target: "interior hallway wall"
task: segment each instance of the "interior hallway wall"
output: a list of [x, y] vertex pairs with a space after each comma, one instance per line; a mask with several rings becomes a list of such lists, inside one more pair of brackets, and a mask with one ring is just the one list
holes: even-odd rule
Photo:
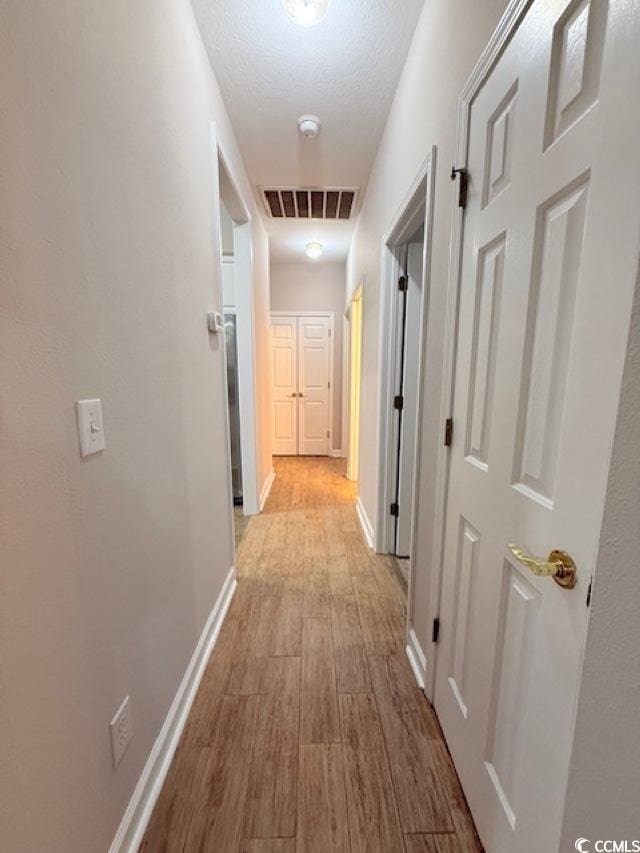
[[344, 263], [271, 263], [271, 311], [331, 311], [335, 314], [334, 341], [334, 367], [332, 379], [333, 413], [332, 449], [347, 451], [342, 437], [343, 338], [343, 329], [346, 289], [346, 269]]
[[506, 0], [426, 0], [383, 134], [363, 204], [347, 264], [347, 289], [351, 294], [364, 276], [363, 321], [362, 397], [359, 494], [373, 528], [377, 526], [379, 462], [378, 458], [380, 385], [379, 376], [382, 241], [432, 145], [437, 146], [432, 262], [424, 380], [424, 413], [421, 436], [423, 461], [419, 484], [419, 519], [414, 592], [415, 609], [414, 628], [424, 651], [429, 653], [431, 632], [428, 615], [434, 507], [436, 450], [443, 429], [439, 417], [444, 322], [449, 265], [449, 247], [454, 188], [449, 175], [453, 163], [459, 94], [492, 33], [506, 5]]
[[[0, 7], [0, 101], [2, 105], [0, 207], [0, 388], [2, 396], [0, 558], [0, 846], [15, 853], [79, 853], [108, 849], [233, 559], [221, 341], [207, 332], [206, 313], [221, 304], [218, 260], [214, 255], [211, 123], [214, 119], [225, 158], [253, 216], [256, 363], [262, 371], [268, 364], [269, 321], [268, 242], [230, 125], [187, 0], [56, 0], [55, 4], [6, 0]], [[107, 449], [103, 454], [80, 460], [74, 401], [95, 396], [103, 400]], [[117, 771], [112, 769], [108, 724], [126, 694], [130, 696], [134, 738]], [[271, 469], [269, 385], [258, 376], [261, 478]]]

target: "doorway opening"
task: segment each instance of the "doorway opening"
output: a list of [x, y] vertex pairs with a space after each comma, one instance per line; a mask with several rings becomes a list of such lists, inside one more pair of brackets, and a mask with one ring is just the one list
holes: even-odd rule
[[354, 293], [347, 314], [347, 318], [349, 322], [350, 348], [349, 371], [349, 420], [347, 474], [348, 479], [352, 481], [358, 481], [359, 471], [360, 423], [362, 342], [363, 296], [363, 286], [361, 283]]
[[383, 267], [386, 292], [383, 319], [381, 419], [379, 505], [376, 550], [396, 557], [398, 570], [407, 584], [409, 594], [408, 617], [411, 621], [411, 567], [415, 550], [414, 539], [420, 461], [419, 457], [424, 338], [428, 304], [429, 265], [435, 150], [432, 148], [383, 241]]
[[216, 158], [219, 213], [219, 246], [222, 314], [224, 321], [224, 340], [229, 439], [230, 496], [233, 506], [234, 539], [237, 546], [246, 527], [249, 517], [259, 512], [257, 476], [257, 451], [254, 360], [251, 220], [249, 212], [218, 148], [214, 136], [213, 143]]

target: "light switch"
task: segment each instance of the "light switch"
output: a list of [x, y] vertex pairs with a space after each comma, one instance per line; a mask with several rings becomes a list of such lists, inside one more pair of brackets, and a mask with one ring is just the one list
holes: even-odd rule
[[83, 457], [100, 452], [106, 448], [101, 402], [99, 399], [77, 401], [77, 414], [81, 454]]

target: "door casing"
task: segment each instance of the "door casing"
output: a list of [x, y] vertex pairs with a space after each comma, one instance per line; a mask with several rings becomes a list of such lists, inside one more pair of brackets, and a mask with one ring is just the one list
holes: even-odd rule
[[[359, 471], [361, 389], [362, 331], [364, 285], [362, 281], [355, 290], [346, 314], [349, 326], [348, 387], [348, 395], [343, 395], [343, 400], [348, 400], [348, 418], [346, 422], [348, 430], [343, 437], [343, 447], [347, 441], [347, 478], [352, 481], [358, 481]], [[343, 431], [345, 421], [343, 418]]]
[[[382, 240], [381, 261], [383, 288], [383, 302], [380, 319], [380, 338], [381, 342], [378, 371], [381, 381], [379, 417], [379, 460], [377, 521], [374, 541], [375, 549], [378, 553], [389, 553], [393, 535], [390, 507], [395, 498], [398, 435], [393, 402], [397, 372], [398, 330], [398, 308], [397, 289], [401, 266], [396, 249], [415, 234], [420, 222], [424, 220], [424, 247], [422, 267], [417, 417], [420, 425], [423, 402], [422, 381], [430, 282], [430, 267], [436, 159], [436, 146], [429, 151], [408, 190]], [[414, 454], [416, 471], [412, 506], [410, 564], [408, 580], [407, 623], [407, 637], [412, 630], [413, 614], [413, 579], [416, 549], [416, 524], [418, 509], [418, 492], [420, 473], [420, 434], [418, 425]]]

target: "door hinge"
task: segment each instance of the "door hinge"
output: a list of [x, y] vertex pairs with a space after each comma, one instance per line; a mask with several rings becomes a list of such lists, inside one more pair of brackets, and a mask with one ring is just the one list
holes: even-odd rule
[[402, 410], [403, 408], [403, 396], [401, 395], [396, 395], [394, 398], [394, 409], [398, 410]]
[[398, 503], [392, 503], [390, 507], [390, 514], [395, 517], [399, 517], [399, 507]]
[[326, 434], [327, 438], [330, 438], [330, 432], [328, 429]]
[[331, 329], [328, 329], [328, 337], [331, 338]]
[[432, 642], [437, 644], [439, 640], [440, 622], [439, 617], [437, 617], [433, 620], [432, 631]]
[[329, 380], [327, 385], [328, 389], [332, 388], [331, 387], [331, 383]]
[[453, 433], [453, 418], [447, 418], [445, 425], [445, 429], [444, 446], [450, 447], [452, 443]]
[[458, 168], [452, 167], [451, 174], [451, 179], [452, 181], [456, 180], [456, 176], [459, 176], [458, 206], [462, 208], [466, 208], [468, 189], [468, 171], [464, 168]]
[[401, 275], [398, 280], [398, 288], [400, 292], [406, 292], [408, 289], [408, 277], [405, 275]]
[[586, 599], [586, 607], [589, 608], [591, 603], [592, 593], [592, 577], [589, 582]]

